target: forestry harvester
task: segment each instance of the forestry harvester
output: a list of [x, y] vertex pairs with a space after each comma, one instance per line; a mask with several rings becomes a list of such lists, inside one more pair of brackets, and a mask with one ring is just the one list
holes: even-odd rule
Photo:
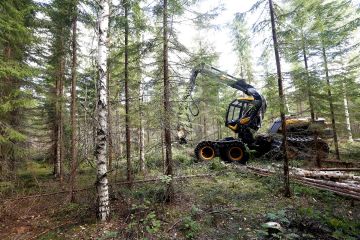
[[[203, 74], [224, 84], [245, 93], [248, 97], [240, 97], [232, 101], [228, 107], [225, 118], [225, 126], [237, 134], [237, 138], [229, 137], [220, 140], [212, 141], [203, 141], [197, 144], [195, 151], [195, 155], [198, 160], [205, 161], [209, 161], [216, 157], [220, 157], [224, 162], [233, 162], [245, 164], [249, 158], [250, 149], [254, 151], [256, 156], [262, 156], [265, 154], [269, 157], [281, 157], [282, 140], [281, 135], [281, 119], [276, 119], [271, 126], [267, 134], [263, 134], [253, 135], [260, 129], [267, 107], [266, 100], [252, 85], [248, 84], [243, 80], [230, 75], [211, 66], [201, 64], [200, 66], [192, 70], [189, 87], [185, 99], [189, 97], [194, 89], [197, 76]], [[297, 157], [301, 153], [310, 153], [314, 150], [319, 153], [322, 158], [328, 154], [329, 150], [328, 144], [319, 136], [325, 126], [324, 120], [316, 120], [315, 123], [308, 119], [304, 119], [293, 117], [286, 117], [286, 124], [288, 135], [287, 141], [289, 146], [289, 153], [290, 157]], [[178, 126], [179, 131], [178, 134], [180, 143], [187, 143], [186, 136], [183, 126]]]

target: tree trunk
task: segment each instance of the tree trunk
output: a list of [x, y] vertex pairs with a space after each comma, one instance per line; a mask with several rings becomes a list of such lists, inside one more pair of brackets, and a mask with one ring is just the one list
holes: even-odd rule
[[112, 118], [111, 117], [111, 113], [110, 90], [110, 64], [108, 60], [108, 64], [107, 69], [108, 69], [107, 76], [107, 83], [108, 101], [108, 167], [110, 172], [112, 170], [113, 154], [113, 148], [112, 127], [111, 122]]
[[346, 83], [344, 81], [342, 84], [343, 90], [344, 108], [345, 113], [346, 127], [348, 135], [348, 140], [349, 142], [353, 142], [353, 139], [351, 127], [350, 117], [348, 103], [346, 87]]
[[[107, 65], [107, 70], [108, 68], [107, 75], [107, 82], [108, 102], [108, 167], [110, 172], [112, 169], [113, 158], [114, 154], [113, 147], [113, 137], [112, 122], [112, 118], [111, 111], [112, 113], [111, 104], [110, 98], [111, 99], [110, 89], [111, 73], [111, 68], [110, 70], [111, 65], [110, 61], [108, 58]], [[108, 41], [109, 47], [111, 44], [110, 20], [109, 22], [109, 29], [108, 36], [109, 34]], [[109, 4], [109, 6], [111, 12], [111, 7]], [[108, 3], [111, 4], [111, 3], [112, 2]]]
[[60, 179], [61, 183], [63, 179], [63, 161], [64, 157], [63, 126], [63, 89], [65, 69], [64, 45], [64, 41], [63, 36], [59, 36], [61, 37], [60, 41], [59, 58], [58, 67], [56, 75], [56, 101], [55, 105], [56, 127], [56, 149], [55, 172], [55, 177]]
[[128, 15], [129, 5], [128, 0], [124, 0], [123, 4], [124, 8], [125, 20], [125, 47], [124, 51], [125, 57], [125, 64], [124, 68], [125, 80], [125, 120], [126, 142], [126, 150], [127, 172], [127, 181], [131, 183], [132, 177], [131, 154], [130, 130], [129, 108], [129, 86], [128, 88], [129, 80], [128, 76], [129, 72], [128, 68], [129, 63], [128, 58], [128, 40], [129, 34]]
[[142, 105], [143, 103], [143, 93], [141, 90], [141, 81], [140, 84], [140, 89], [139, 111], [139, 152], [139, 158], [140, 172], [143, 173], [145, 172], [145, 155], [144, 142], [145, 134], [143, 126], [143, 119], [144, 117]]
[[63, 96], [64, 98], [64, 89], [65, 69], [65, 56], [63, 56], [61, 60], [61, 68], [60, 87], [60, 98], [59, 117], [60, 115], [59, 122], [59, 137], [60, 141], [59, 145], [60, 149], [60, 182], [64, 181], [63, 180], [63, 176], [64, 156], [64, 108]]
[[307, 55], [306, 52], [305, 39], [303, 35], [302, 38], [302, 44], [303, 56], [305, 68], [307, 80], [307, 91], [309, 104], [311, 117], [312, 122], [316, 121], [315, 120], [314, 108], [313, 103], [311, 87], [310, 81], [310, 77], [308, 69]]
[[117, 127], [116, 128], [115, 134], [116, 144], [116, 148], [114, 149], [119, 149], [116, 152], [116, 159], [117, 159], [121, 158], [123, 153], [122, 148], [122, 133], [120, 127], [120, 117], [119, 108], [117, 105], [115, 113], [115, 123]]
[[72, 190], [73, 190], [75, 186], [77, 162], [78, 147], [77, 144], [77, 130], [76, 111], [77, 113], [76, 96], [77, 66], [77, 0], [75, 0], [74, 7], [74, 11], [72, 31], [72, 55], [71, 86], [71, 127], [72, 131], [71, 136], [71, 177], [70, 175], [71, 181], [71, 201], [74, 202], [75, 198]]
[[[165, 157], [166, 167], [165, 174], [171, 177], [173, 176], [172, 150], [171, 141], [170, 117], [171, 112], [170, 99], [170, 89], [169, 76], [168, 53], [168, 0], [163, 0], [163, 63], [164, 85], [164, 128], [165, 150], [166, 150]], [[174, 196], [173, 181], [171, 180], [168, 185], [167, 192], [167, 201], [172, 202]]]
[[84, 117], [84, 123], [85, 135], [84, 133], [85, 139], [85, 146], [84, 153], [87, 159], [88, 154], [89, 138], [88, 140], [89, 134], [88, 134], [89, 132], [87, 116], [88, 103], [88, 99], [87, 97], [88, 93], [87, 86], [85, 88], [85, 97], [84, 102], [85, 106]]
[[336, 158], [339, 160], [340, 160], [340, 156], [338, 144], [338, 139], [337, 134], [335, 117], [334, 110], [333, 102], [332, 97], [331, 86], [330, 82], [328, 66], [326, 52], [325, 47], [322, 47], [322, 52], [324, 64], [325, 73], [328, 93], [328, 99], [330, 108], [332, 125], [333, 131], [333, 136], [336, 154]]
[[161, 154], [163, 166], [163, 172], [165, 175], [166, 169], [166, 160], [165, 156], [164, 141], [164, 132], [160, 132], [161, 148]]
[[108, 55], [107, 40], [109, 16], [109, 5], [108, 0], [99, 0], [98, 29], [98, 60], [97, 58], [98, 66], [98, 79], [97, 118], [96, 147], [95, 154], [97, 162], [97, 179], [96, 183], [97, 191], [97, 216], [102, 222], [109, 218], [110, 211], [109, 206], [109, 195], [107, 173], [107, 166], [106, 162], [107, 152], [106, 148], [108, 131], [107, 126], [107, 84], [106, 80], [107, 76], [107, 59]]
[[60, 176], [60, 133], [59, 128], [60, 124], [59, 113], [59, 108], [60, 102], [59, 104], [60, 88], [60, 72], [58, 68], [55, 81], [55, 110], [54, 129], [54, 138], [55, 142], [54, 143], [54, 158], [55, 156], [54, 165], [54, 174], [55, 178], [59, 178]]
[[286, 197], [290, 197], [290, 193], [289, 170], [289, 165], [287, 151], [288, 146], [287, 145], [287, 138], [285, 116], [285, 99], [283, 91], [283, 86], [282, 82], [280, 57], [279, 54], [277, 38], [277, 34], [275, 24], [275, 18], [272, 0], [269, 0], [270, 13], [271, 17], [272, 34], [273, 38], [274, 50], [276, 62], [277, 71], [278, 79], [278, 86], [280, 102], [280, 113], [282, 124], [283, 145], [284, 165], [283, 164], [284, 172], [284, 194]]

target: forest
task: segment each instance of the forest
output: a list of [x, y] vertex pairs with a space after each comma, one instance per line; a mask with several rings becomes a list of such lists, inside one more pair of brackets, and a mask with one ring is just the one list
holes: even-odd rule
[[84, 0], [0, 0], [0, 239], [238, 239], [360, 239], [360, 114], [358, 105], [360, 101], [360, 0]]

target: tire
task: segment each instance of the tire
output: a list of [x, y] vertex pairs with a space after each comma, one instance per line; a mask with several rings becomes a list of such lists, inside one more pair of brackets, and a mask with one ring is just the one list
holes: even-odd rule
[[249, 154], [244, 144], [240, 142], [236, 142], [231, 144], [225, 149], [225, 153], [228, 160], [232, 162], [237, 164], [241, 164], [245, 165], [246, 163], [249, 159]]
[[216, 157], [216, 151], [214, 145], [211, 141], [202, 141], [204, 142], [200, 142], [196, 147], [194, 153], [195, 151], [195, 157], [196, 157], [198, 161], [210, 161], [214, 158]]

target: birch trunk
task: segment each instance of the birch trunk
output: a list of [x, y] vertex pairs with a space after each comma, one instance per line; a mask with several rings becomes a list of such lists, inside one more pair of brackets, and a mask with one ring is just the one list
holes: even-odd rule
[[284, 165], [283, 164], [284, 172], [284, 194], [286, 197], [290, 197], [290, 191], [289, 170], [289, 163], [287, 153], [287, 135], [286, 131], [285, 112], [285, 96], [284, 96], [281, 72], [281, 66], [278, 45], [277, 38], [277, 34], [275, 24], [275, 17], [272, 0], [269, 0], [270, 14], [271, 19], [272, 33], [276, 63], [278, 80], [278, 87], [280, 102], [280, 113], [282, 124], [283, 145]]
[[346, 87], [346, 83], [344, 82], [342, 83], [343, 91], [344, 109], [345, 113], [346, 127], [348, 135], [348, 140], [349, 142], [353, 142], [353, 139], [351, 127], [350, 116], [349, 112], [348, 103]]
[[97, 180], [96, 184], [97, 190], [97, 216], [102, 222], [108, 219], [110, 213], [109, 204], [109, 193], [108, 186], [106, 156], [107, 158], [107, 151], [106, 147], [108, 130], [107, 129], [107, 82], [107, 55], [108, 57], [107, 39], [109, 16], [109, 5], [108, 0], [99, 0], [98, 27], [98, 53], [97, 57], [98, 69], [98, 85], [97, 117], [96, 146], [95, 154], [97, 162]]

